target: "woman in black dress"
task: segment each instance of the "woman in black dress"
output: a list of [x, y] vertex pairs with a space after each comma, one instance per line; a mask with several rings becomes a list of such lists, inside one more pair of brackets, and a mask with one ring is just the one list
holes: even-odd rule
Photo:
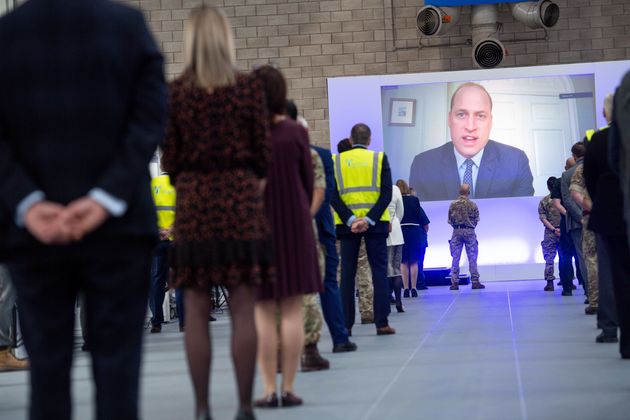
[[[316, 245], [309, 206], [313, 195], [314, 175], [307, 131], [284, 114], [286, 107], [286, 82], [279, 71], [269, 66], [262, 66], [255, 71], [255, 75], [262, 81], [271, 120], [272, 157], [265, 195], [265, 208], [273, 235], [276, 273], [275, 283], [260, 285], [255, 313], [259, 342], [258, 360], [264, 387], [264, 396], [255, 402], [255, 406], [269, 408], [277, 407], [281, 401], [282, 406], [302, 405], [302, 399], [294, 394], [294, 381], [304, 343], [304, 328], [302, 314], [302, 300], [304, 294], [319, 292], [322, 285], [318, 266]], [[280, 346], [282, 378], [281, 399], [276, 396], [276, 384], [278, 341]], [[280, 313], [280, 330], [278, 335], [277, 317]]]
[[424, 279], [423, 267], [425, 252], [428, 245], [427, 236], [430, 221], [421, 206], [418, 198], [412, 194], [408, 185], [404, 180], [398, 179], [396, 184], [401, 191], [403, 197], [404, 211], [404, 216], [401, 222], [404, 240], [402, 258], [403, 296], [408, 297], [417, 297], [416, 282], [418, 281], [418, 285], [420, 289], [427, 289]]

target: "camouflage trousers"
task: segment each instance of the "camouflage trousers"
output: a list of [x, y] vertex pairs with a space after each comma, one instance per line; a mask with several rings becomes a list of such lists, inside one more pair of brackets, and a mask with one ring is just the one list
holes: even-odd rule
[[587, 294], [588, 293], [589, 306], [594, 307], [598, 307], [599, 298], [598, 277], [597, 257], [596, 240], [595, 233], [587, 229], [589, 219], [590, 215], [587, 215], [582, 218], [582, 226], [585, 226], [582, 230], [582, 249], [585, 263], [586, 263], [588, 282]]
[[[359, 294], [359, 310], [362, 322], [373, 322], [374, 317], [373, 308], [373, 289], [372, 278], [365, 245], [365, 240], [362, 240], [358, 256], [356, 278], [356, 282]], [[341, 263], [338, 266], [337, 278], [340, 285], [341, 282]], [[338, 240], [336, 244], [338, 254], [340, 254], [340, 243]]]
[[320, 338], [323, 324], [323, 319], [320, 305], [318, 301], [318, 296], [317, 292], [312, 294], [307, 294], [303, 295], [303, 314], [305, 338], [304, 345], [317, 344]]
[[[323, 325], [323, 317], [320, 303], [318, 301], [318, 294], [316, 293], [303, 295], [303, 317], [305, 337], [305, 345], [313, 344], [317, 344], [320, 338]], [[318, 240], [316, 227], [314, 224], [320, 273], [323, 279], [325, 267], [325, 250]]]
[[554, 271], [554, 262], [558, 249], [560, 238], [554, 234], [554, 232], [546, 228], [545, 227], [544, 234], [544, 238], [541, 243], [543, 255], [545, 262], [544, 276], [545, 280], [550, 281], [555, 280]]
[[458, 282], [460, 269], [459, 266], [462, 249], [465, 245], [469, 263], [469, 269], [471, 276], [471, 280], [475, 282], [479, 281], [479, 274], [477, 266], [478, 246], [477, 238], [474, 229], [468, 228], [457, 228], [453, 230], [452, 238], [449, 242], [452, 259], [451, 276], [451, 280], [454, 285]]
[[13, 341], [10, 335], [10, 331], [12, 326], [13, 314], [13, 310], [16, 298], [16, 294], [15, 289], [10, 280], [8, 269], [4, 266], [0, 264], [0, 346], [13, 346]]

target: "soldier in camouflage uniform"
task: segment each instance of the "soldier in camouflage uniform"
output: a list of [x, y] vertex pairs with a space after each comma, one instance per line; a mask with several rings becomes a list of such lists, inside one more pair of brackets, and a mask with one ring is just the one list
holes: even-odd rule
[[[556, 254], [558, 250], [560, 239], [560, 232], [561, 214], [553, 204], [550, 193], [540, 201], [538, 208], [539, 217], [545, 228], [543, 241], [541, 242], [543, 254], [545, 261], [544, 277], [547, 283], [543, 291], [554, 291], [554, 262]], [[557, 178], [551, 176], [547, 181], [547, 188], [551, 191]]]
[[[302, 371], [311, 371], [324, 370], [329, 368], [329, 361], [323, 358], [320, 354], [317, 347], [321, 335], [321, 331], [323, 324], [323, 318], [320, 305], [318, 299], [317, 293], [312, 294], [305, 294], [303, 297], [303, 315], [305, 335], [305, 345], [301, 360]], [[326, 186], [325, 174], [322, 161], [318, 154], [315, 150], [310, 149], [313, 163], [314, 177], [314, 198], [316, 194], [315, 191], [322, 191], [322, 199]], [[325, 264], [323, 250], [318, 238], [318, 234], [314, 218], [313, 220], [313, 227], [317, 246], [319, 267], [323, 279]], [[320, 207], [317, 204], [317, 208], [311, 208], [311, 214], [314, 215]]]
[[[373, 289], [371, 273], [367, 256], [365, 245], [365, 241], [363, 239], [359, 250], [356, 275], [357, 283], [359, 306], [359, 311], [362, 324], [369, 324], [374, 322], [373, 309]], [[338, 267], [338, 281], [341, 282], [341, 264]], [[337, 241], [337, 252], [340, 253], [340, 243]]]
[[451, 276], [451, 280], [452, 284], [449, 290], [459, 290], [458, 279], [459, 281], [459, 265], [462, 248], [465, 245], [469, 263], [469, 270], [471, 275], [472, 285], [472, 289], [484, 289], [485, 287], [479, 280], [479, 275], [477, 267], [478, 245], [475, 228], [479, 221], [479, 211], [477, 205], [469, 199], [470, 187], [468, 184], [462, 184], [459, 191], [460, 195], [458, 199], [452, 202], [449, 207], [448, 222], [453, 228], [452, 238], [449, 242], [452, 259]]
[[596, 242], [595, 234], [587, 228], [592, 204], [591, 199], [586, 188], [583, 172], [583, 165], [580, 165], [576, 170], [572, 176], [569, 190], [573, 199], [582, 207], [583, 211], [582, 226], [582, 249], [587, 270], [588, 284], [587, 290], [589, 306], [585, 309], [585, 313], [591, 315], [597, 314], [599, 299], [598, 274]]

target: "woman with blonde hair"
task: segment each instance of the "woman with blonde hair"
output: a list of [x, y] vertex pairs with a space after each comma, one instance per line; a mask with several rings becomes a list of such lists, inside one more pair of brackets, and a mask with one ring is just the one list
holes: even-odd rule
[[171, 109], [164, 148], [163, 167], [170, 175], [177, 192], [176, 219], [174, 225], [174, 243], [170, 258], [173, 285], [184, 290], [186, 324], [185, 344], [189, 368], [195, 395], [197, 419], [210, 419], [209, 380], [211, 349], [208, 322], [210, 303], [209, 287], [222, 284], [228, 288], [232, 323], [232, 355], [238, 388], [239, 406], [237, 420], [253, 419], [252, 397], [256, 358], [257, 338], [254, 320], [255, 288], [271, 276], [271, 240], [265, 217], [262, 195], [270, 157], [269, 122], [261, 84], [253, 77], [238, 73], [235, 66], [232, 32], [228, 21], [222, 11], [213, 7], [203, 7], [192, 11], [184, 30], [185, 70], [170, 86], [170, 101]]

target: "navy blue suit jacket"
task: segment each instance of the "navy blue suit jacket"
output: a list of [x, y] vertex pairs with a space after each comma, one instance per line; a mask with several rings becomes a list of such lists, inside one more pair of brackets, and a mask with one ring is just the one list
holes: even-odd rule
[[315, 217], [319, 236], [319, 240], [323, 243], [332, 241], [333, 244], [336, 238], [334, 220], [330, 206], [332, 197], [337, 188], [334, 172], [334, 163], [329, 150], [315, 146], [311, 146], [319, 155], [323, 164], [326, 180], [326, 188], [324, 200], [320, 208]]
[[[487, 198], [529, 196], [534, 195], [533, 178], [527, 157], [523, 151], [517, 148], [494, 141], [490, 139], [484, 149], [474, 190], [474, 198]], [[410, 169], [409, 184], [416, 192], [421, 201], [445, 200], [455, 200], [458, 196], [461, 183], [452, 144], [450, 142], [436, 148], [420, 153], [415, 157]]]
[[111, 238], [157, 238], [155, 207], [151, 197], [148, 165], [151, 157], [163, 137], [166, 112], [166, 87], [163, 71], [163, 60], [140, 11], [118, 3], [105, 0], [30, 0], [0, 19], [0, 50], [3, 54], [0, 70], [0, 206], [9, 216], [7, 238], [11, 249], [37, 246], [38, 242], [23, 228], [19, 228], [14, 222], [17, 205], [33, 191], [43, 191], [47, 200], [65, 204], [85, 195], [93, 188], [99, 188], [128, 204], [127, 211], [120, 217], [111, 217], [85, 240]]

